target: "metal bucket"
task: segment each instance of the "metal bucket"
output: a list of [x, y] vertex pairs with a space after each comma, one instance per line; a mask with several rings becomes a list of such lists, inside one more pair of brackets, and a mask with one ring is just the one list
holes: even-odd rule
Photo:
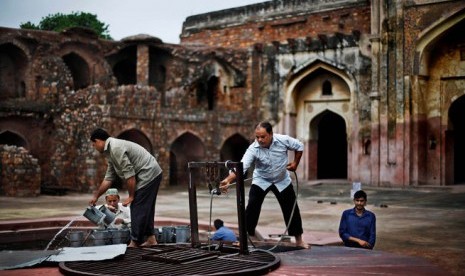
[[162, 235], [159, 229], [155, 227], [154, 228], [154, 234], [158, 243], [162, 243]]
[[99, 209], [105, 216], [103, 220], [103, 222], [107, 225], [111, 224], [115, 219], [116, 218], [116, 214], [111, 211], [104, 205], [102, 205]]
[[189, 241], [190, 237], [190, 227], [188, 226], [177, 226], [175, 229], [176, 243], [185, 243]]
[[81, 247], [84, 241], [84, 232], [82, 231], [77, 231], [73, 232], [69, 232], [68, 235], [68, 239], [70, 243], [70, 247]]
[[162, 227], [162, 231], [161, 240], [162, 243], [174, 243], [175, 241], [175, 227]]
[[130, 230], [128, 229], [112, 229], [111, 232], [112, 240], [111, 238], [112, 244], [125, 244], [129, 241], [130, 235]]
[[111, 244], [112, 240], [112, 233], [110, 232], [112, 231], [96, 229], [98, 230], [93, 230], [91, 237], [92, 241], [92, 243], [94, 246], [98, 246]]
[[87, 207], [83, 215], [85, 217], [90, 221], [96, 225], [100, 225], [103, 224], [103, 221], [105, 217], [105, 214], [100, 211], [100, 210], [93, 206], [88, 206], [90, 207]]

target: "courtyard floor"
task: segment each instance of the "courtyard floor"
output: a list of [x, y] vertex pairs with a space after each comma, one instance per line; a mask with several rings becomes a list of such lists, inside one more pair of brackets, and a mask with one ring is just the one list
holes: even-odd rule
[[[368, 203], [367, 208], [377, 215], [377, 239], [375, 250], [390, 253], [423, 258], [453, 275], [463, 275], [465, 271], [463, 259], [465, 255], [465, 236], [463, 232], [465, 225], [465, 185], [453, 185], [442, 187], [424, 187], [386, 188], [365, 186], [361, 187], [368, 193]], [[337, 233], [341, 212], [353, 206], [350, 196], [351, 183], [341, 181], [307, 182], [299, 183], [298, 201], [301, 212], [306, 241], [316, 246], [324, 244], [334, 244], [339, 241]], [[43, 195], [31, 198], [22, 198], [0, 197], [0, 222], [16, 220], [82, 216], [90, 198], [91, 194], [69, 193], [62, 196], [53, 196]], [[237, 225], [236, 200], [234, 188], [229, 195], [214, 196], [212, 201], [206, 187], [199, 187], [197, 191], [198, 216], [201, 223], [208, 224], [210, 220], [210, 202], [212, 202], [211, 219], [222, 218], [229, 226]], [[173, 187], [160, 190], [156, 206], [156, 218], [170, 218], [189, 221], [189, 209], [187, 187]], [[257, 231], [263, 235], [270, 236], [282, 234], [285, 228], [280, 209], [274, 196], [271, 192], [264, 202]], [[248, 191], [246, 186], [246, 196]]]

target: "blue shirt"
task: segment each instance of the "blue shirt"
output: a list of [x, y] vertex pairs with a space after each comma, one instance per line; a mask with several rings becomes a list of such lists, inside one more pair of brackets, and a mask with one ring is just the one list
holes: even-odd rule
[[219, 228], [211, 238], [211, 240], [221, 241], [225, 241], [236, 242], [237, 240], [237, 238], [233, 231], [228, 228], [224, 226], [223, 226]]
[[348, 240], [350, 236], [361, 239], [368, 242], [373, 248], [375, 244], [376, 240], [376, 217], [371, 211], [365, 210], [360, 218], [355, 211], [355, 207], [344, 211], [341, 218], [339, 229], [339, 234], [341, 238], [346, 246], [355, 247], [361, 247], [358, 244]]
[[241, 161], [243, 163], [244, 173], [255, 163], [255, 168], [253, 174], [253, 183], [262, 189], [265, 190], [274, 184], [280, 192], [292, 183], [288, 170], [286, 168], [289, 163], [287, 152], [288, 150], [297, 151], [303, 151], [304, 148], [303, 143], [296, 139], [286, 135], [274, 134], [269, 148], [262, 148], [256, 140], [249, 146]]

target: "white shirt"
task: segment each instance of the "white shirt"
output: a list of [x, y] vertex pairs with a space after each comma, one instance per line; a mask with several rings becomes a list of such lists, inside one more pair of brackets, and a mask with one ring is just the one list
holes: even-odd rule
[[[130, 208], [128, 207], [123, 206], [122, 203], [118, 203], [118, 208], [115, 213], [115, 218], [116, 219], [106, 227], [110, 228], [125, 229], [130, 229], [131, 227], [131, 223]], [[119, 218], [123, 219], [123, 223], [119, 224], [115, 224], [115, 220]], [[108, 203], [104, 205], [108, 208]]]

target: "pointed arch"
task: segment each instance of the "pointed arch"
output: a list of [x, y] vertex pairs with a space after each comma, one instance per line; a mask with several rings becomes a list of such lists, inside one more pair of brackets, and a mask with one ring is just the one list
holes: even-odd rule
[[349, 97], [354, 94], [355, 88], [355, 78], [347, 73], [346, 68], [339, 64], [334, 64], [333, 62], [317, 58], [308, 61], [297, 67], [291, 72], [291, 76], [285, 85], [285, 113], [295, 113], [296, 111], [295, 94], [298, 90], [295, 88], [306, 78], [316, 72], [326, 71], [341, 79], [347, 86], [349, 94]]
[[[295, 117], [297, 133], [289, 133], [305, 140], [309, 140], [308, 124], [313, 117], [327, 109], [339, 114], [343, 117], [347, 126], [347, 131], [350, 132], [351, 128], [351, 122], [349, 118], [351, 111], [357, 109], [352, 98], [355, 81], [346, 73], [341, 68], [333, 66], [320, 60], [316, 60], [303, 67], [297, 68], [296, 73], [288, 82], [286, 92], [286, 105], [285, 114], [289, 114], [288, 116]], [[331, 95], [322, 95], [323, 84], [329, 81], [331, 82]]]
[[110, 55], [107, 59], [112, 69], [113, 73], [117, 80], [118, 85], [127, 85], [136, 84], [137, 80], [137, 45], [129, 45], [122, 49], [117, 52]]
[[[205, 146], [199, 137], [190, 132], [185, 132], [173, 141], [170, 148], [170, 163], [169, 182], [170, 186], [184, 185], [188, 185], [189, 181], [188, 166], [188, 162], [194, 161], [193, 162], [202, 160], [205, 156]], [[193, 178], [198, 180], [200, 176], [200, 172], [193, 172]]]
[[153, 154], [153, 147], [151, 142], [147, 136], [141, 131], [137, 129], [133, 128], [133, 129], [126, 130], [120, 133], [117, 137], [117, 138], [134, 142], [140, 145], [146, 149], [149, 152]]
[[78, 54], [74, 52], [70, 52], [70, 53], [63, 55], [62, 58], [69, 70], [73, 78], [74, 90], [82, 89], [90, 85], [90, 71], [89, 66], [85, 59]]
[[26, 73], [28, 65], [28, 57], [27, 53], [23, 51], [23, 49], [12, 43], [7, 43], [0, 45], [0, 68], [1, 66], [0, 75], [0, 100], [11, 98], [21, 98], [26, 97]]
[[100, 83], [100, 85], [109, 84], [112, 79], [107, 77], [111, 73], [111, 69], [108, 63], [100, 54], [102, 50], [100, 45], [94, 41], [89, 41], [87, 44], [79, 40], [70, 39], [65, 41], [59, 45], [59, 49], [57, 49], [56, 54], [61, 57], [64, 62], [69, 69], [73, 79], [73, 88], [76, 90], [88, 87], [88, 86], [96, 83]]
[[413, 71], [415, 75], [429, 75], [428, 65], [430, 61], [431, 50], [434, 49], [435, 42], [441, 38], [443, 34], [452, 28], [460, 23], [465, 21], [465, 9], [462, 9], [451, 14], [447, 16], [443, 16], [442, 19], [437, 21], [428, 28], [424, 30], [419, 34], [419, 38], [415, 50], [415, 62], [413, 62]]
[[223, 161], [229, 160], [237, 162], [239, 162], [247, 149], [250, 143], [249, 142], [245, 137], [238, 133], [236, 133], [227, 139], [226, 139], [221, 148], [220, 153], [220, 160]]
[[[357, 110], [356, 101], [354, 100], [356, 79], [348, 72], [344, 66], [321, 58], [311, 59], [294, 69], [285, 84], [285, 107], [283, 112], [284, 120], [289, 127], [286, 133], [298, 138], [306, 144], [307, 151], [305, 151], [302, 158], [304, 161], [302, 172], [303, 177], [307, 179], [317, 179], [317, 155], [315, 154], [318, 149], [318, 140], [315, 140], [314, 134], [315, 130], [310, 128], [310, 122], [316, 117], [326, 111], [331, 111], [341, 117], [344, 123], [344, 136], [347, 141], [350, 136], [351, 138], [353, 110]], [[331, 95], [322, 95], [323, 84], [327, 81], [331, 81]], [[292, 130], [290, 126], [295, 126]], [[344, 157], [347, 158], [347, 152]]]
[[465, 94], [465, 69], [459, 65], [463, 63], [461, 56], [465, 39], [462, 34], [465, 27], [465, 7], [457, 11], [450, 11], [419, 34], [415, 49], [415, 55], [412, 64], [412, 85], [411, 90], [412, 98], [416, 104], [412, 106], [412, 114], [415, 119], [412, 125], [412, 154], [413, 158], [411, 166], [415, 180], [419, 183], [426, 183], [434, 185], [445, 185], [457, 183], [457, 180], [462, 178], [454, 168], [456, 158], [455, 153], [460, 151], [461, 144], [455, 140], [456, 133], [459, 137], [460, 132], [451, 128], [451, 116], [456, 113], [453, 107], [455, 101]]
[[0, 144], [13, 145], [18, 147], [22, 147], [26, 149], [30, 148], [29, 147], [27, 140], [21, 135], [9, 130], [7, 130], [0, 133]]

